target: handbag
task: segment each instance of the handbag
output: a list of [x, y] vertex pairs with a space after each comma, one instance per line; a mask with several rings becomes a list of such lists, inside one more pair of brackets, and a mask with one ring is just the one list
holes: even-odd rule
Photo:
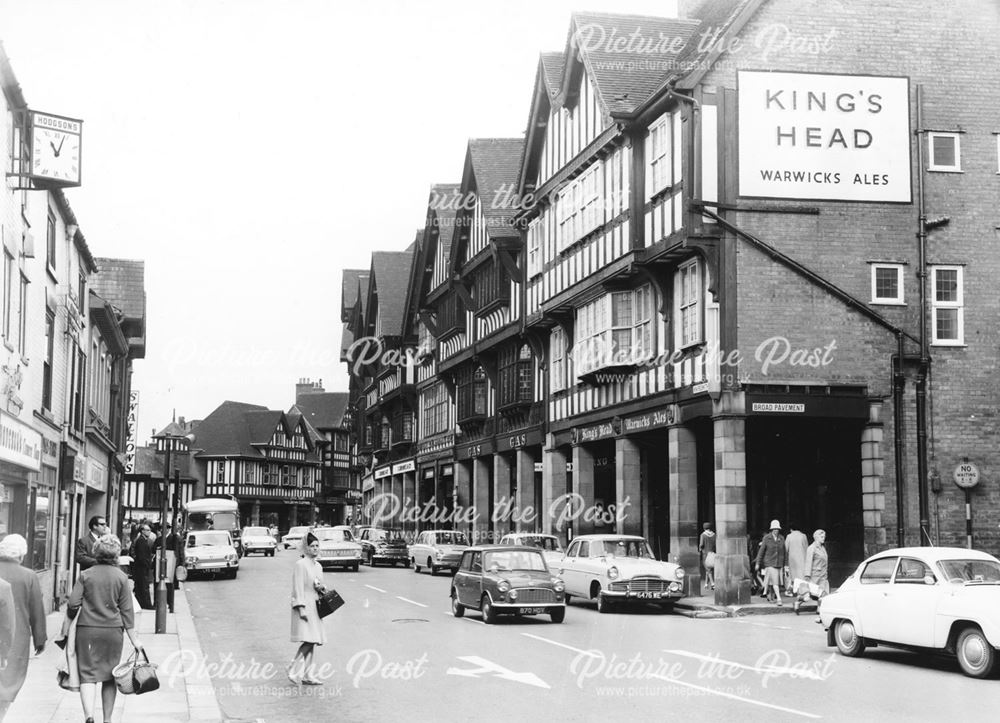
[[142, 660], [140, 660], [140, 650], [135, 650], [131, 656], [113, 669], [113, 674], [118, 690], [124, 694], [141, 694], [159, 689], [159, 683], [156, 673], [156, 665], [149, 662], [145, 649], [141, 651]]
[[317, 611], [320, 618], [324, 618], [343, 606], [345, 601], [336, 590], [332, 589], [321, 594], [316, 602]]

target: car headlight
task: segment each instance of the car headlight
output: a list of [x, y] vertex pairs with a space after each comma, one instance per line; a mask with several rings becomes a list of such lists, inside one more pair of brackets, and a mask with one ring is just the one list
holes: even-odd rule
[[499, 592], [504, 593], [508, 592], [511, 586], [509, 582], [505, 580], [501, 580], [498, 584], [497, 588]]
[[562, 580], [558, 578], [554, 578], [553, 581], [554, 590], [557, 592], [564, 592], [565, 586]]
[[441, 551], [437, 551], [435, 554], [437, 559], [441, 559], [442, 557], [443, 556]]
[[619, 577], [619, 572], [616, 566], [611, 566], [607, 571], [607, 575], [609, 579], [614, 580]]
[[233, 561], [237, 559], [238, 557], [236, 553], [228, 553], [227, 552], [225, 560]]
[[186, 558], [188, 563], [197, 563], [199, 559], [195, 556], [189, 556]]
[[516, 600], [518, 596], [518, 593], [516, 589], [511, 589], [513, 590], [510, 590], [507, 596], [509, 600], [513, 601], [517, 601]]
[[684, 572], [683, 568], [678, 567], [675, 571], [674, 576], [679, 580], [683, 580], [685, 576], [685, 572]]

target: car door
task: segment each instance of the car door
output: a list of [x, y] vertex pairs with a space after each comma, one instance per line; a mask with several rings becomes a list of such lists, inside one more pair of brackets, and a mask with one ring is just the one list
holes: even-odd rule
[[478, 608], [480, 604], [482, 576], [483, 572], [482, 565], [482, 551], [473, 551], [470, 556], [470, 566], [464, 582], [463, 593], [466, 606]]
[[576, 540], [571, 544], [562, 563], [560, 575], [566, 587], [567, 592], [578, 597], [589, 597], [589, 592], [584, 581], [584, 576], [581, 566], [586, 560], [589, 555], [589, 541]]
[[472, 552], [464, 552], [459, 568], [454, 577], [454, 585], [459, 602], [465, 605], [469, 605], [469, 595], [468, 590], [471, 581]]
[[[928, 647], [933, 646], [935, 637], [935, 618], [939, 599], [946, 589], [927, 564], [920, 560], [910, 557], [901, 557], [887, 596], [887, 606], [891, 613], [887, 618], [888, 630], [886, 639], [911, 645]], [[934, 584], [927, 584], [926, 579], [927, 575], [935, 579]]]
[[900, 558], [892, 556], [872, 560], [865, 565], [859, 577], [859, 585], [855, 593], [858, 621], [863, 636], [882, 640], [891, 640], [892, 623], [891, 618], [894, 612], [890, 597], [892, 576]]

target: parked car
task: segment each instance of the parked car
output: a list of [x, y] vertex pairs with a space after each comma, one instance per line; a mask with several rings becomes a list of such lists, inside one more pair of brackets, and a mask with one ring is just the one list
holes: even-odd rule
[[359, 541], [362, 547], [362, 560], [371, 567], [380, 562], [394, 565], [398, 563], [408, 568], [410, 562], [408, 548], [402, 529], [362, 528]]
[[504, 545], [521, 545], [535, 547], [541, 550], [549, 567], [555, 569], [565, 556], [565, 552], [557, 536], [548, 534], [534, 533], [510, 533], [502, 537], [499, 544]]
[[441, 568], [449, 568], [453, 574], [458, 569], [463, 551], [470, 546], [466, 535], [462, 532], [447, 530], [431, 530], [421, 532], [409, 549], [410, 560], [414, 566], [414, 571], [419, 573], [422, 567], [426, 566], [434, 576]]
[[229, 531], [223, 530], [190, 531], [186, 536], [185, 544], [182, 554], [182, 563], [186, 570], [188, 578], [200, 573], [220, 574], [231, 579], [236, 579], [239, 566], [239, 555]]
[[970, 677], [986, 678], [994, 668], [1000, 643], [1000, 560], [986, 553], [962, 548], [923, 547], [886, 550], [866, 559], [836, 592], [822, 599], [819, 614], [828, 635], [828, 646], [835, 646], [846, 656], [859, 657], [867, 647], [883, 645], [918, 651], [956, 655], [962, 671]]
[[351, 568], [354, 572], [358, 571], [361, 560], [362, 547], [354, 539], [350, 527], [345, 526], [315, 528], [311, 531], [318, 539], [320, 547], [316, 560], [324, 569], [333, 567]]
[[667, 607], [683, 596], [684, 569], [674, 563], [656, 560], [646, 540], [640, 536], [608, 534], [579, 535], [569, 544], [566, 555], [558, 565], [558, 574], [565, 584], [567, 605], [573, 595], [588, 600], [596, 600], [598, 612], [611, 612], [617, 603], [636, 602], [658, 602]]
[[262, 553], [266, 556], [274, 556], [277, 543], [266, 527], [254, 526], [244, 528], [241, 535], [244, 555], [248, 555], [254, 552], [258, 552]]
[[480, 610], [485, 623], [492, 625], [500, 614], [530, 615], [548, 614], [553, 623], [562, 623], [565, 616], [564, 584], [549, 569], [541, 550], [535, 547], [503, 545], [470, 547], [463, 551], [451, 588], [451, 606], [454, 617], [462, 617], [467, 608]]
[[309, 532], [311, 528], [310, 526], [295, 526], [290, 528], [289, 532], [282, 537], [282, 542], [284, 549], [299, 545], [305, 534]]

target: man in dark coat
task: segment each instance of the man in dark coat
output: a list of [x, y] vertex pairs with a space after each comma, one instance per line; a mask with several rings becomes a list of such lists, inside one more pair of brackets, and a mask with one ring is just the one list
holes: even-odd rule
[[4, 718], [8, 707], [14, 700], [25, 680], [32, 646], [36, 655], [43, 651], [47, 638], [46, 619], [38, 577], [34, 572], [22, 566], [21, 562], [27, 551], [27, 543], [20, 534], [9, 534], [0, 543], [0, 579], [10, 585], [15, 621], [13, 638], [4, 669], [0, 669], [0, 721]]
[[140, 532], [135, 541], [133, 551], [132, 573], [136, 597], [142, 609], [154, 609], [150, 594], [150, 587], [153, 577], [154, 553], [154, 537], [149, 523], [144, 521], [140, 526]]
[[91, 518], [88, 525], [89, 529], [88, 534], [77, 540], [76, 547], [76, 560], [79, 565], [81, 571], [87, 569], [95, 564], [96, 561], [92, 553], [94, 542], [101, 536], [107, 533], [108, 529], [106, 520], [104, 516], [96, 515]]

